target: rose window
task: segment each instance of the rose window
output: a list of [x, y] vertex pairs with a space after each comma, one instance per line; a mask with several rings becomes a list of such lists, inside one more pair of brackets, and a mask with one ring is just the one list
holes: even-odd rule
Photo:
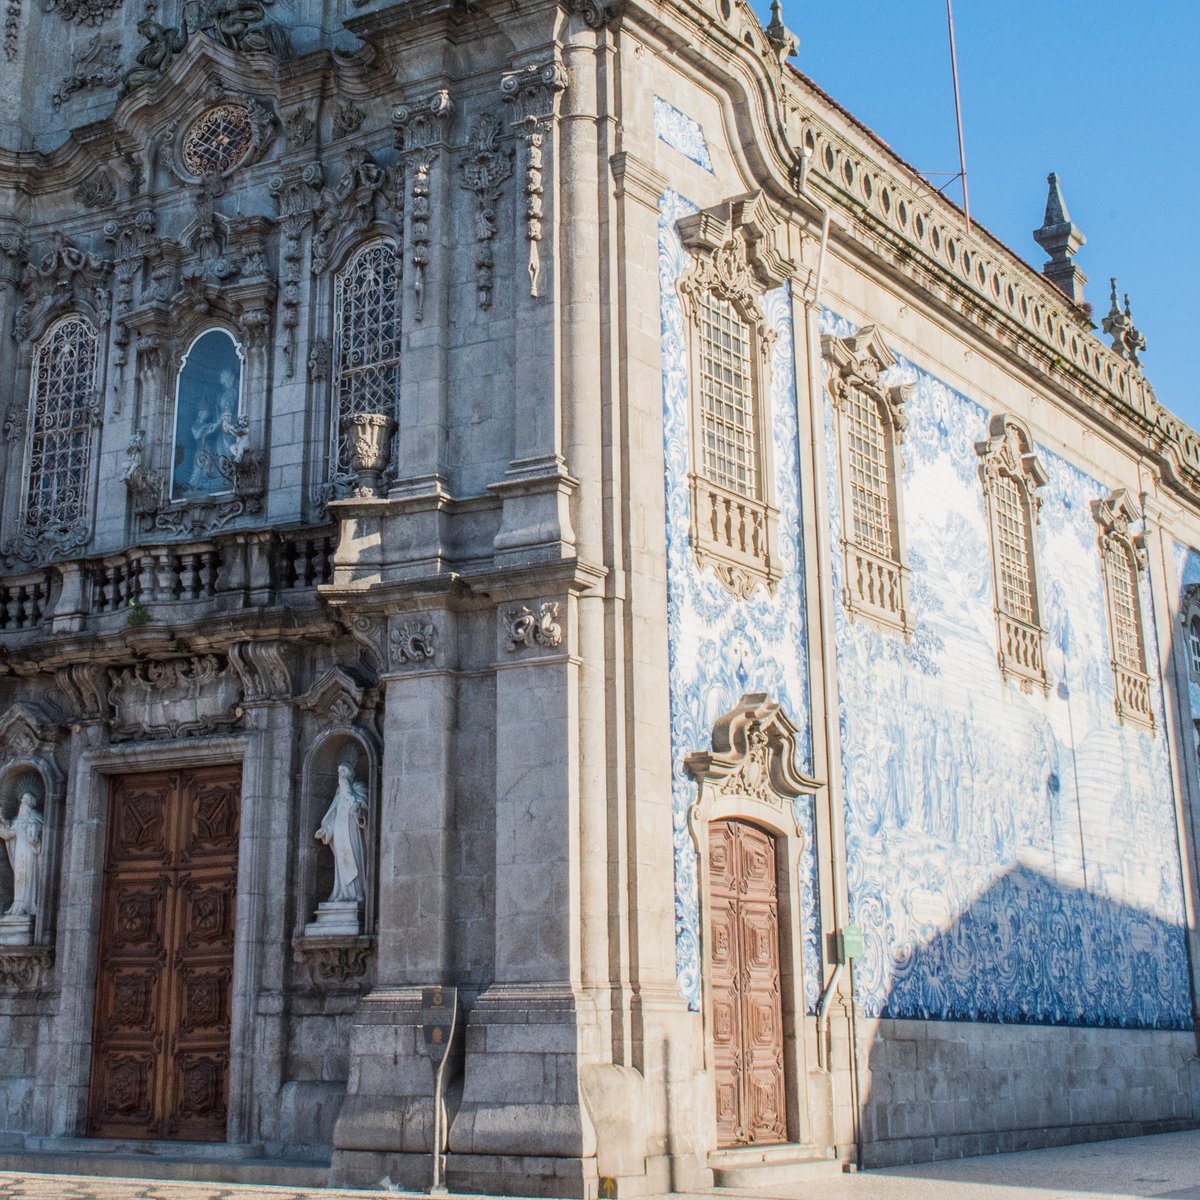
[[225, 174], [243, 160], [251, 148], [254, 138], [253, 128], [247, 108], [237, 104], [222, 104], [207, 111], [194, 122], [185, 136], [182, 146], [182, 158], [185, 169], [197, 176]]

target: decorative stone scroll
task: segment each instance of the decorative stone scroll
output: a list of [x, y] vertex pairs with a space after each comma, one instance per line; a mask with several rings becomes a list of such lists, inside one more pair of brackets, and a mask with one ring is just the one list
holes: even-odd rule
[[75, 52], [72, 57], [72, 69], [62, 80], [52, 97], [52, 104], [57, 109], [72, 96], [83, 90], [115, 87], [121, 79], [121, 60], [122, 46], [118, 37], [96, 34], [82, 49]]
[[392, 630], [389, 636], [392, 663], [397, 666], [433, 662], [436, 656], [437, 644], [437, 628], [430, 620], [414, 619], [404, 622]]
[[319, 163], [308, 163], [296, 176], [276, 176], [269, 182], [269, 190], [277, 202], [283, 234], [281, 257], [283, 261], [281, 305], [282, 309], [281, 322], [284, 332], [285, 373], [289, 379], [295, 375], [296, 333], [300, 317], [303, 252], [302, 239], [311, 227], [314, 213], [320, 202], [324, 174]]
[[508, 609], [503, 616], [506, 651], [513, 652], [526, 648], [555, 649], [562, 643], [563, 633], [559, 620], [559, 603], [545, 600], [534, 607], [524, 605]]
[[513, 128], [523, 137], [525, 149], [526, 238], [529, 244], [527, 268], [530, 282], [530, 297], [539, 297], [541, 265], [539, 248], [543, 231], [543, 170], [547, 139], [551, 137], [561, 95], [568, 87], [568, 74], [562, 63], [553, 62], [541, 65], [532, 65], [501, 78], [501, 98], [514, 107]]
[[174, 738], [211, 733], [235, 726], [241, 716], [239, 678], [229, 664], [212, 654], [196, 657], [144, 663], [109, 671], [109, 701], [112, 709], [113, 735], [118, 738]]
[[758, 813], [769, 813], [769, 823], [778, 826], [794, 826], [796, 837], [802, 836], [802, 826], [794, 802], [799, 796], [816, 794], [822, 787], [819, 781], [804, 774], [797, 765], [798, 730], [777, 702], [770, 701], [765, 693], [744, 694], [736, 707], [718, 719], [712, 732], [712, 750], [690, 753], [683, 762], [690, 776], [701, 786], [688, 812], [689, 828], [699, 849], [706, 844], [703, 826], [714, 817], [734, 814], [752, 818]]

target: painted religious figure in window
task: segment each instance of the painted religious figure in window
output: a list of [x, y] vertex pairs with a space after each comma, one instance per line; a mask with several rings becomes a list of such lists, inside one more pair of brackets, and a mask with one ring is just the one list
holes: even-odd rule
[[243, 352], [237, 342], [224, 330], [212, 329], [199, 336], [184, 355], [177, 383], [172, 484], [172, 499], [208, 496], [232, 491], [236, 463], [247, 441], [247, 425], [242, 415], [241, 388]]

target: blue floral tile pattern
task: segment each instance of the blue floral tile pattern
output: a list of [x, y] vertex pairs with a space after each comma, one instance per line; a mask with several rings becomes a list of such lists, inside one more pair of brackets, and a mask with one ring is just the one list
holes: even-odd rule
[[[914, 630], [911, 640], [851, 617], [839, 600], [835, 614], [851, 918], [865, 930], [865, 955], [855, 963], [855, 995], [865, 1015], [1152, 1028], [1191, 1028], [1182, 884], [1157, 661], [1150, 661], [1156, 730], [1119, 723], [1115, 713], [1102, 573], [1091, 503], [1109, 490], [1042, 446], [1037, 451], [1048, 474], [1036, 539], [1052, 686], [1049, 694], [1004, 683], [997, 666], [990, 549], [975, 443], [987, 434], [987, 410], [901, 358], [887, 382], [914, 384], [903, 443], [905, 521]], [[825, 395], [832, 545], [839, 545], [841, 520], [831, 404]], [[853, 327], [827, 311], [822, 330], [843, 337]], [[835, 554], [833, 595], [841, 597], [843, 561]], [[1142, 584], [1151, 655], [1149, 587]]]
[[701, 125], [660, 97], [655, 96], [653, 102], [653, 117], [655, 133], [658, 138], [706, 171], [713, 172], [711, 157]]
[[[802, 766], [811, 770], [811, 742], [807, 704], [808, 680], [805, 640], [796, 431], [796, 407], [790, 295], [784, 287], [762, 297], [768, 323], [776, 333], [771, 365], [770, 416], [766, 424], [772, 429], [782, 577], [772, 597], [760, 589], [750, 600], [738, 601], [716, 579], [710, 569], [701, 570], [690, 544], [688, 357], [683, 315], [674, 285], [689, 260], [674, 223], [697, 207], [670, 190], [660, 198], [659, 249], [668, 577], [668, 616], [678, 983], [692, 1008], [699, 1009], [701, 981], [696, 857], [685, 815], [697, 792], [682, 763], [687, 753], [710, 747], [713, 723], [746, 693], [763, 691], [781, 704], [800, 731]], [[796, 804], [806, 843], [801, 869], [805, 1004], [812, 1009], [819, 985], [819, 917], [812, 800], [804, 797]]]

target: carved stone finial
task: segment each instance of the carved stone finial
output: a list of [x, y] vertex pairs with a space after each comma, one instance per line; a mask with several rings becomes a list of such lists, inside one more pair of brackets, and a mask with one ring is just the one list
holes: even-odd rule
[[783, 61], [798, 54], [799, 38], [784, 25], [782, 17], [782, 5], [779, 0], [772, 0], [771, 9], [771, 19], [764, 32], [769, 43]]
[[1076, 305], [1084, 304], [1084, 286], [1088, 279], [1072, 260], [1079, 248], [1086, 243], [1086, 238], [1070, 219], [1057, 175], [1052, 171], [1048, 176], [1049, 188], [1043, 224], [1031, 235], [1050, 257], [1043, 267], [1043, 274]]
[[1111, 338], [1111, 347], [1118, 356], [1128, 361], [1135, 367], [1141, 367], [1140, 353], [1146, 349], [1146, 339], [1133, 323], [1128, 292], [1124, 297], [1124, 310], [1119, 303], [1116, 277], [1111, 277], [1110, 282], [1110, 309], [1102, 323], [1102, 331]]

